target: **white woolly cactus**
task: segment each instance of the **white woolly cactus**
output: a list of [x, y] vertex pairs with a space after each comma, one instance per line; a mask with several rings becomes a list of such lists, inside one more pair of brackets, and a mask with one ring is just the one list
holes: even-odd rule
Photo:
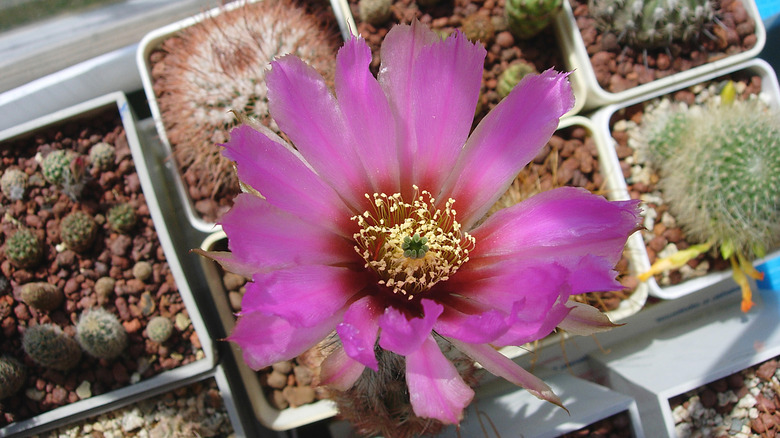
[[[780, 112], [768, 109], [759, 99], [730, 102], [731, 98], [724, 98], [726, 103], [656, 114], [646, 117], [643, 128], [651, 156], [661, 175], [659, 185], [674, 217], [692, 241], [700, 243], [676, 256], [683, 263], [710, 248], [717, 248], [723, 258], [731, 261], [735, 271], [735, 278], [745, 291], [746, 275], [759, 277], [748, 260], [765, 255], [766, 250], [780, 243]], [[749, 293], [742, 309], [750, 309]], [[728, 96], [730, 84], [726, 86], [724, 94]]]
[[326, 76], [332, 78], [335, 70], [335, 55], [339, 42], [339, 34], [326, 29], [319, 18], [291, 0], [265, 0], [253, 3], [248, 3], [187, 28], [163, 43], [164, 58], [154, 66], [155, 90], [168, 137], [179, 165], [186, 169], [191, 167], [210, 182], [216, 182], [214, 197], [238, 193], [238, 183], [229, 160], [221, 156], [219, 144], [227, 142], [229, 129], [235, 124], [236, 117], [233, 112], [256, 119], [273, 128], [267, 105], [267, 91], [264, 79], [265, 73], [274, 58], [287, 54], [295, 54]]

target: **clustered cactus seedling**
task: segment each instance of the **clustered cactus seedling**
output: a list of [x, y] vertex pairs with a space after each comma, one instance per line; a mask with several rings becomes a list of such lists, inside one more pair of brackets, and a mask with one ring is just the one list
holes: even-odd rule
[[51, 324], [40, 324], [28, 328], [23, 335], [22, 343], [24, 351], [37, 363], [42, 366], [53, 369], [63, 371], [69, 370], [78, 364], [81, 357], [81, 350], [78, 344], [74, 339], [63, 332], [58, 326]]
[[22, 301], [29, 306], [38, 310], [49, 311], [56, 309], [61, 305], [64, 298], [62, 291], [52, 284], [45, 282], [33, 282], [22, 285], [20, 294]]
[[35, 266], [42, 259], [43, 253], [43, 249], [40, 241], [33, 231], [25, 228], [18, 230], [8, 238], [5, 244], [5, 253], [8, 260], [17, 267], [24, 268], [30, 268]]
[[26, 375], [26, 371], [23, 365], [17, 360], [10, 356], [0, 356], [0, 400], [2, 400], [13, 395], [21, 389], [25, 381]]
[[212, 195], [215, 199], [235, 196], [240, 190], [231, 161], [222, 156], [218, 145], [228, 139], [229, 129], [235, 125], [235, 118], [231, 111], [247, 116], [275, 129], [268, 112], [267, 90], [264, 80], [266, 70], [273, 59], [286, 54], [295, 54], [332, 81], [335, 68], [334, 55], [339, 45], [338, 34], [324, 29], [319, 18], [291, 0], [266, 0], [259, 2], [249, 2], [231, 11], [226, 11], [182, 31], [177, 36], [164, 41], [162, 48], [166, 55], [154, 68], [155, 88], [167, 135], [177, 162], [184, 169], [190, 169], [202, 178], [202, 185], [214, 187]]
[[89, 354], [97, 358], [110, 360], [120, 355], [124, 350], [127, 344], [127, 335], [125, 329], [114, 314], [101, 308], [95, 308], [86, 311], [82, 314], [76, 327], [76, 338], [80, 346]]
[[[745, 276], [761, 277], [748, 261], [756, 256], [763, 257], [767, 249], [780, 241], [780, 113], [768, 109], [761, 101], [755, 99], [727, 104], [706, 106], [677, 114], [651, 118], [644, 127], [653, 160], [662, 177], [659, 184], [672, 213], [689, 238], [702, 243], [684, 251], [679, 257], [688, 256], [682, 263], [711, 248], [718, 248], [722, 257], [732, 262], [735, 279], [743, 288], [743, 310], [747, 311], [751, 306], [749, 285]], [[650, 125], [654, 120], [662, 126]]]
[[45, 156], [41, 164], [42, 172], [45, 179], [56, 186], [59, 187], [73, 199], [77, 199], [81, 194], [87, 180], [86, 163], [86, 158], [72, 151], [60, 150], [54, 150]]
[[686, 43], [698, 38], [704, 29], [704, 25], [713, 21], [715, 14], [711, 0], [589, 0], [589, 11], [601, 31], [616, 34], [619, 40], [640, 48], [652, 48], [667, 45], [674, 41]]
[[92, 248], [94, 242], [98, 231], [98, 226], [94, 219], [88, 214], [80, 210], [71, 213], [64, 217], [60, 224], [60, 236], [63, 243], [69, 248], [77, 252], [84, 252]]
[[502, 99], [507, 96], [519, 81], [529, 74], [538, 73], [534, 65], [525, 61], [521, 60], [510, 65], [499, 75], [497, 82], [496, 90]]
[[520, 39], [528, 39], [534, 37], [546, 28], [552, 21], [555, 16], [561, 9], [561, 0], [506, 0], [505, 11], [508, 28], [513, 35]]
[[89, 160], [93, 168], [103, 171], [110, 170], [115, 166], [116, 154], [115, 147], [109, 143], [103, 142], [93, 145], [89, 152]]
[[391, 8], [392, 4], [392, 0], [359, 0], [358, 5], [359, 13], [361, 20], [374, 26], [379, 26], [383, 24], [392, 17], [392, 12]]
[[172, 334], [173, 330], [173, 324], [170, 319], [162, 316], [157, 316], [152, 318], [151, 318], [147, 324], [146, 332], [149, 339], [156, 343], [161, 344], [168, 340]]
[[107, 219], [109, 226], [111, 229], [120, 233], [128, 233], [136, 225], [137, 217], [135, 210], [131, 204], [123, 203], [115, 206], [110, 209], [107, 215]]
[[6, 170], [0, 179], [0, 188], [5, 196], [11, 200], [14, 201], [23, 199], [25, 193], [28, 185], [28, 175], [19, 169], [15, 168], [11, 168]]

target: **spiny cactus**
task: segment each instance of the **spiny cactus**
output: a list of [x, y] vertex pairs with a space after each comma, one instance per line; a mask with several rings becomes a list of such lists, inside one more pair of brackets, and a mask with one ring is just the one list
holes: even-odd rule
[[43, 176], [51, 183], [60, 188], [73, 199], [78, 199], [87, 181], [88, 176], [86, 170], [87, 165], [86, 158], [72, 151], [60, 150], [54, 150], [44, 157], [41, 165]]
[[392, 4], [392, 0], [359, 0], [358, 5], [360, 18], [361, 20], [374, 26], [379, 26], [383, 24], [391, 18], [392, 14], [391, 8]]
[[156, 343], [161, 344], [168, 340], [172, 334], [173, 330], [173, 324], [170, 319], [162, 316], [157, 316], [152, 318], [151, 318], [147, 324], [146, 332], [149, 339]]
[[126, 202], [115, 206], [110, 209], [107, 215], [107, 220], [110, 228], [115, 231], [122, 233], [126, 233], [133, 229], [137, 221], [137, 216], [134, 207]]
[[26, 376], [26, 371], [23, 365], [17, 360], [10, 356], [0, 356], [0, 400], [2, 400], [13, 395], [20, 390], [24, 384]]
[[529, 74], [538, 73], [534, 65], [522, 60], [519, 61], [510, 65], [499, 75], [497, 82], [496, 90], [501, 98], [506, 97], [520, 80]]
[[63, 332], [58, 326], [51, 324], [41, 324], [30, 327], [25, 331], [22, 341], [23, 348], [27, 355], [40, 365], [49, 368], [62, 371], [67, 371], [74, 367], [79, 361], [81, 357], [81, 350], [78, 344], [74, 339]]
[[103, 142], [93, 145], [89, 152], [89, 160], [92, 167], [101, 171], [111, 170], [115, 166], [116, 154], [115, 147], [109, 143]]
[[555, 16], [561, 9], [561, 0], [506, 0], [505, 11], [508, 29], [516, 37], [522, 39], [528, 39], [534, 37], [546, 28], [552, 21]]
[[82, 314], [76, 327], [76, 338], [79, 344], [87, 353], [95, 357], [103, 359], [112, 359], [120, 355], [124, 350], [127, 344], [127, 335], [125, 329], [114, 314], [101, 308], [95, 308], [86, 311]]
[[42, 258], [43, 254], [43, 249], [41, 243], [33, 231], [28, 229], [20, 229], [10, 236], [5, 243], [5, 254], [7, 259], [16, 266], [22, 268], [31, 268], [38, 264]]
[[5, 196], [11, 200], [14, 201], [23, 199], [25, 193], [28, 185], [28, 175], [19, 169], [15, 168], [11, 168], [6, 170], [0, 179], [0, 188]]
[[20, 294], [22, 301], [29, 306], [39, 310], [50, 311], [59, 307], [64, 298], [62, 291], [54, 285], [46, 282], [33, 282], [22, 285]]
[[330, 80], [334, 77], [336, 52], [339, 45], [338, 33], [325, 29], [321, 18], [307, 11], [291, 0], [265, 0], [258, 2], [249, 2], [231, 11], [226, 11], [182, 31], [177, 36], [164, 41], [162, 48], [166, 55], [154, 68], [155, 88], [167, 135], [177, 162], [184, 169], [191, 168], [205, 179], [201, 182], [207, 186], [215, 186], [212, 195], [215, 199], [227, 196], [232, 197], [240, 191], [231, 161], [223, 157], [217, 145], [227, 140], [229, 131], [236, 123], [232, 111], [258, 120], [276, 130], [268, 113], [267, 89], [264, 81], [265, 73], [271, 60], [288, 53], [298, 56]]
[[464, 18], [461, 25], [461, 29], [463, 33], [469, 41], [474, 42], [478, 41], [487, 47], [491, 42], [495, 35], [495, 28], [489, 15], [480, 13], [474, 13]]
[[60, 222], [60, 236], [64, 244], [69, 248], [77, 252], [84, 252], [92, 248], [94, 242], [98, 231], [98, 226], [94, 219], [88, 214], [79, 210], [69, 214]]
[[589, 0], [589, 13], [596, 21], [597, 26], [601, 31], [615, 33], [620, 41], [642, 48], [653, 48], [666, 45], [674, 41], [686, 43], [698, 38], [705, 24], [713, 21], [715, 14], [714, 9], [710, 0]]

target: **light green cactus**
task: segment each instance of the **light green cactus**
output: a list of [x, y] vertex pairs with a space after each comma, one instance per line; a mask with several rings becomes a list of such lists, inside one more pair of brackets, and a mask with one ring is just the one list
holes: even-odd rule
[[110, 360], [115, 358], [123, 352], [127, 344], [127, 333], [122, 325], [114, 314], [102, 308], [94, 308], [83, 312], [76, 327], [76, 338], [80, 346], [90, 355], [98, 358]]
[[23, 350], [37, 363], [42, 366], [53, 369], [62, 371], [66, 371], [71, 369], [77, 365], [81, 357], [81, 350], [78, 344], [74, 339], [63, 332], [58, 326], [51, 324], [40, 324], [28, 328], [25, 332], [22, 339]]
[[545, 29], [552, 21], [555, 16], [561, 9], [562, 0], [506, 0], [505, 8], [505, 12], [508, 28], [513, 35], [520, 39], [528, 39], [534, 37]]

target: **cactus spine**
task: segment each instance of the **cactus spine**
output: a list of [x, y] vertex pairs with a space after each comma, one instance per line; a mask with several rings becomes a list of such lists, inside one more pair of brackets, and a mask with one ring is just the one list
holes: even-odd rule
[[60, 237], [67, 247], [77, 252], [85, 252], [91, 248], [95, 240], [97, 234], [98, 228], [97, 224], [91, 216], [82, 211], [76, 211], [66, 216], [60, 223]]
[[13, 395], [21, 389], [25, 381], [26, 375], [26, 371], [23, 365], [17, 360], [10, 356], [0, 356], [0, 400], [2, 400]]
[[604, 32], [611, 32], [617, 35], [619, 40], [641, 48], [653, 48], [669, 44], [674, 41], [686, 43], [696, 39], [706, 24], [714, 20], [714, 9], [710, 0], [589, 0], [589, 10], [599, 29]]
[[79, 361], [81, 357], [81, 350], [77, 342], [71, 337], [64, 333], [58, 326], [51, 324], [42, 324], [30, 327], [26, 330], [23, 336], [22, 343], [24, 351], [37, 363], [42, 366], [53, 369], [63, 371], [71, 370]]
[[505, 12], [508, 28], [515, 37], [522, 39], [528, 39], [534, 37], [547, 27], [561, 8], [561, 0], [506, 0], [505, 8]]
[[127, 335], [124, 328], [115, 315], [101, 308], [96, 308], [85, 311], [80, 318], [76, 328], [76, 338], [79, 344], [87, 353], [97, 358], [110, 360], [120, 355], [124, 350], [127, 344]]

